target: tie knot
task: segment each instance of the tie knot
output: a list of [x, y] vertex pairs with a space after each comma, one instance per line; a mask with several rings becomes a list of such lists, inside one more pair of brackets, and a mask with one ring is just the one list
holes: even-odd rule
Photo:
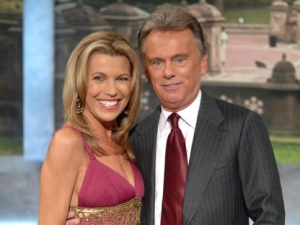
[[174, 127], [178, 128], [178, 122], [180, 117], [177, 113], [173, 113], [168, 117], [170, 118], [168, 118], [171, 124], [172, 128], [176, 128]]

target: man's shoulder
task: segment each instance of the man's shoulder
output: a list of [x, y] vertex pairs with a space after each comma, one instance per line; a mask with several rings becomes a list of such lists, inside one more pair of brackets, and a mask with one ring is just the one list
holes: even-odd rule
[[248, 113], [246, 112], [251, 111], [249, 109], [243, 106], [233, 103], [229, 101], [221, 100], [223, 99], [214, 98], [219, 109], [223, 111], [233, 110], [234, 111], [240, 111], [244, 113]]
[[262, 121], [262, 119], [260, 115], [256, 112], [245, 107], [234, 103], [223, 100], [222, 99], [214, 98], [217, 106], [221, 113], [228, 122], [233, 121], [235, 122], [233, 123], [239, 123], [239, 122], [243, 123], [246, 119], [247, 118], [251, 120], [253, 119], [256, 120]]
[[132, 128], [130, 132], [130, 134], [131, 134], [136, 131], [141, 131], [146, 130], [154, 126], [157, 126], [159, 118], [160, 112], [160, 106], [157, 107], [152, 109], [146, 112], [142, 113], [139, 117], [139, 118], [135, 124]]
[[244, 121], [247, 116], [251, 115], [255, 117], [259, 116], [258, 115], [257, 113], [243, 106], [224, 100], [218, 98], [212, 97], [209, 95], [205, 94], [205, 96], [203, 99], [205, 98], [205, 101], [202, 102], [207, 106], [205, 106], [206, 110], [206, 115], [208, 111], [214, 109], [214, 111], [211, 111], [210, 116], [215, 115], [219, 115], [215, 112], [217, 111], [221, 114], [224, 119], [224, 120], [229, 122], [233, 120], [235, 120], [235, 122], [240, 122]]
[[215, 102], [217, 107], [222, 113], [222, 114], [234, 111], [238, 111], [242, 113], [248, 113], [250, 110], [247, 108], [243, 106], [233, 103], [229, 101], [223, 100], [212, 96], [204, 92], [203, 95], [203, 104], [208, 103], [210, 106], [211, 108], [211, 104], [208, 102]]

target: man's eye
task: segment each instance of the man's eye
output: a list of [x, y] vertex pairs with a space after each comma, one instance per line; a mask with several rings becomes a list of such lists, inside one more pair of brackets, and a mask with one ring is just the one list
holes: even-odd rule
[[180, 63], [184, 62], [184, 59], [183, 58], [179, 58], [176, 60], [179, 64]]
[[162, 64], [161, 61], [156, 61], [152, 63], [156, 66], [160, 66]]

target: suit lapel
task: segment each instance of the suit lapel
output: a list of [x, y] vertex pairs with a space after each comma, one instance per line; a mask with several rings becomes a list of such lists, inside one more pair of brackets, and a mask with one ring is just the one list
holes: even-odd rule
[[[135, 152], [137, 165], [141, 171], [144, 180], [145, 188], [145, 193], [143, 209], [143, 214], [145, 218], [145, 223], [141, 224], [154, 224], [154, 212], [155, 190], [155, 164], [156, 142], [156, 138], [157, 134], [158, 124], [160, 113], [160, 106], [159, 106], [148, 116], [140, 123], [142, 124], [135, 129], [136, 133], [133, 137], [133, 149], [139, 150]], [[137, 137], [137, 139], [134, 138]]]
[[185, 191], [183, 214], [183, 224], [189, 224], [200, 205], [207, 186], [217, 164], [217, 156], [221, 150], [225, 138], [228, 132], [217, 127], [224, 119], [213, 98], [212, 98], [202, 91], [202, 98], [195, 131], [191, 153], [189, 164], [187, 181]]

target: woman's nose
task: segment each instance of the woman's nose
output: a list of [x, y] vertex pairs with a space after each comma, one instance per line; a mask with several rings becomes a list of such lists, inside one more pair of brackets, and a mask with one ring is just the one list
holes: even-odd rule
[[117, 94], [117, 87], [115, 83], [116, 82], [111, 81], [109, 83], [108, 81], [106, 85], [105, 86], [105, 93], [108, 95], [112, 96], [116, 96]]

